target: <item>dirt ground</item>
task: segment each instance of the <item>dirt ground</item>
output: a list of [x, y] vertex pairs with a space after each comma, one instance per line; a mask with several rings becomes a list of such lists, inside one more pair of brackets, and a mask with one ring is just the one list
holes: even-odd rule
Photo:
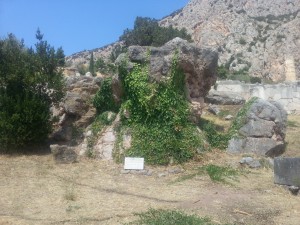
[[[140, 174], [122, 174], [122, 166], [113, 162], [92, 160], [85, 159], [76, 164], [55, 164], [51, 154], [10, 156], [0, 155], [0, 225], [65, 225], [86, 224], [90, 225], [103, 224], [119, 225], [135, 219], [134, 213], [145, 211], [150, 208], [178, 209], [201, 216], [208, 216], [217, 224], [225, 223], [255, 225], [300, 225], [300, 196], [293, 196], [286, 188], [273, 184], [273, 171], [269, 167], [258, 169], [248, 169], [238, 177], [238, 181], [231, 184], [215, 183], [211, 181], [207, 175], [203, 174], [187, 180], [179, 180], [182, 176], [192, 173], [194, 169], [206, 163], [212, 163], [218, 165], [230, 165], [235, 168], [239, 167], [239, 162], [242, 156], [228, 154], [216, 151], [205, 154], [198, 161], [179, 166], [161, 167], [145, 167], [152, 172], [151, 176]], [[287, 155], [291, 156], [295, 155], [300, 156], [299, 149], [300, 144], [298, 139], [293, 137], [294, 143], [288, 146]], [[287, 129], [289, 137], [296, 134], [297, 127]], [[179, 173], [174, 173], [178, 168], [183, 170]], [[294, 120], [299, 121], [300, 117], [293, 117]]]

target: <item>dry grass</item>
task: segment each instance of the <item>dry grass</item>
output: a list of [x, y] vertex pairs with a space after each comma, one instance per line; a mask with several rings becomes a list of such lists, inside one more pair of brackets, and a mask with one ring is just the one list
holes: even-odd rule
[[[200, 217], [209, 216], [213, 221], [241, 225], [246, 224], [267, 225], [298, 225], [300, 220], [300, 211], [299, 196], [293, 196], [284, 188], [273, 183], [273, 170], [267, 167], [257, 170], [251, 170], [239, 176], [233, 186], [222, 183], [213, 183], [206, 174], [200, 174], [191, 179], [175, 182], [179, 177], [192, 173], [195, 168], [210, 164], [225, 166], [239, 169], [239, 162], [243, 155], [230, 155], [217, 150], [201, 155], [198, 160], [180, 166], [186, 171], [179, 174], [169, 174], [163, 177], [158, 177], [160, 173], [167, 171], [171, 167], [146, 167], [154, 172], [151, 176], [132, 174], [121, 174], [122, 166], [112, 162], [93, 160], [83, 160], [78, 163], [67, 165], [58, 165], [54, 163], [51, 155], [32, 155], [8, 156], [0, 155], [0, 225], [65, 225], [86, 224], [90, 225], [107, 224], [117, 225], [127, 223], [135, 219], [134, 213], [146, 211], [150, 208], [177, 209], [183, 210], [190, 214], [194, 213]], [[300, 127], [289, 127], [287, 133], [287, 139], [290, 143], [286, 154], [290, 156], [299, 154], [300, 141], [298, 137]], [[289, 116], [289, 120], [299, 121], [300, 116]]]
[[300, 148], [299, 150], [300, 144], [300, 140], [299, 136], [300, 130], [300, 115], [289, 115], [288, 118], [288, 122], [286, 139], [287, 143], [288, 143], [287, 148], [285, 155], [288, 156], [296, 156], [300, 157]]

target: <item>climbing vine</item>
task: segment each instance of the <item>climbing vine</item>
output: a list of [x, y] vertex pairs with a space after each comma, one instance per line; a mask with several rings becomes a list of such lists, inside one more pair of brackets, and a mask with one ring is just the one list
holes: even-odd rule
[[125, 154], [129, 156], [144, 157], [149, 164], [167, 164], [171, 162], [178, 163], [184, 162], [194, 157], [195, 153], [202, 150], [203, 142], [200, 133], [195, 126], [189, 120], [190, 110], [184, 94], [184, 73], [178, 68], [177, 61], [177, 52], [173, 59], [170, 75], [162, 82], [158, 83], [154, 82], [150, 82], [148, 64], [135, 64], [131, 72], [124, 76], [124, 84], [126, 91], [126, 100], [121, 107], [123, 111], [128, 111], [130, 115], [129, 119], [123, 118], [123, 125], [128, 126], [132, 129], [132, 143], [131, 148]]

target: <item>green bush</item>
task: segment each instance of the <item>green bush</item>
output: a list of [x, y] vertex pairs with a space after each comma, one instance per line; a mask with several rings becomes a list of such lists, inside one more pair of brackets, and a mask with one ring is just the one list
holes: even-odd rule
[[222, 65], [218, 67], [217, 70], [217, 74], [218, 78], [223, 79], [227, 79], [227, 78], [229, 75], [229, 70], [223, 65]]
[[50, 110], [50, 106], [59, 102], [64, 94], [64, 85], [62, 73], [60, 67], [64, 65], [64, 55], [61, 47], [57, 51], [44, 40], [39, 29], [36, 35], [38, 41], [34, 49], [25, 47], [22, 41], [17, 40], [13, 34], [8, 35], [8, 38], [0, 40], [0, 151], [9, 152], [14, 149], [17, 149], [26, 145], [37, 144], [46, 140], [51, 130]]
[[137, 17], [134, 24], [134, 29], [130, 30], [131, 29], [127, 29], [122, 33], [124, 34], [120, 37], [120, 41], [124, 41], [126, 46], [134, 45], [147, 46], [161, 46], [173, 38], [178, 37], [191, 41], [191, 37], [184, 28], [180, 30], [171, 26], [169, 27], [160, 27], [156, 19], [149, 18]]
[[254, 84], [257, 83], [262, 83], [262, 79], [259, 77], [250, 77], [250, 83]]
[[245, 45], [247, 43], [245, 39], [244, 38], [240, 38], [239, 42], [241, 45]]
[[101, 114], [103, 112], [108, 111], [117, 112], [119, 109], [120, 105], [116, 103], [113, 97], [112, 86], [112, 78], [110, 77], [104, 79], [99, 90], [96, 94], [93, 100], [93, 104], [99, 114]]
[[10, 96], [2, 89], [0, 92], [0, 143], [1, 145], [0, 150], [3, 148], [4, 151], [17, 148], [22, 147], [27, 144], [35, 144], [44, 141], [47, 137], [51, 130], [49, 105], [42, 97], [30, 92], [23, 93], [18, 95]]

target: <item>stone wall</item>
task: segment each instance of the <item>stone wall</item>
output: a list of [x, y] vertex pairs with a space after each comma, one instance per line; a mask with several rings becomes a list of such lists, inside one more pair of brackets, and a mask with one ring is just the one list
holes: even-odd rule
[[250, 99], [252, 97], [258, 97], [265, 100], [274, 100], [279, 102], [283, 105], [285, 109], [289, 114], [294, 113], [300, 113], [300, 81], [282, 83], [278, 84], [247, 84], [242, 82], [236, 81], [231, 81], [218, 81], [214, 88], [217, 92], [226, 93], [236, 94], [242, 97], [246, 100]]

